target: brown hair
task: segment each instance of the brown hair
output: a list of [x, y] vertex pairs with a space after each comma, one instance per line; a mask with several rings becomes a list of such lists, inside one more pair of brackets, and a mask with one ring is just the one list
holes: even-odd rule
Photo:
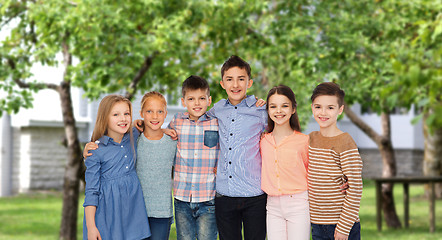
[[141, 110], [143, 110], [146, 102], [147, 102], [147, 100], [151, 98], [155, 98], [159, 100], [163, 103], [165, 107], [167, 107], [167, 103], [165, 97], [160, 93], [156, 91], [152, 91], [145, 94], [144, 95], [141, 101]]
[[[100, 102], [97, 114], [97, 117], [93, 133], [91, 139], [92, 142], [94, 142], [103, 136], [107, 134], [108, 125], [109, 119], [109, 115], [112, 108], [116, 103], [120, 102], [124, 102], [128, 104], [130, 112], [131, 118], [132, 116], [132, 106], [130, 100], [120, 95], [113, 94], [105, 97]], [[133, 138], [132, 133], [132, 129], [130, 128], [127, 130], [130, 132], [131, 136], [131, 141]]]
[[340, 108], [343, 105], [344, 101], [345, 93], [340, 87], [338, 84], [331, 82], [324, 82], [320, 84], [313, 90], [313, 92], [311, 98], [312, 103], [318, 96], [326, 95], [331, 96], [336, 96], [338, 100], [338, 104]]
[[229, 70], [230, 68], [237, 67], [241, 69], [244, 69], [247, 73], [250, 80], [251, 78], [251, 68], [249, 64], [245, 61], [239, 57], [235, 55], [232, 55], [229, 59], [225, 61], [221, 68], [221, 78], [223, 78], [225, 72]]
[[[292, 109], [297, 109], [297, 103], [296, 101], [294, 92], [287, 86], [281, 84], [281, 85], [273, 87], [274, 88], [270, 89], [268, 93], [266, 103], [267, 101], [266, 108], [267, 112], [268, 114], [269, 107], [269, 98], [273, 95], [277, 94], [286, 96], [291, 102], [292, 104]], [[294, 130], [300, 132], [300, 125], [298, 116], [296, 110], [295, 113], [291, 115], [289, 122], [290, 122], [290, 127]], [[274, 128], [274, 122], [267, 113], [268, 117], [268, 126], [267, 128], [268, 132], [272, 132]]]
[[191, 75], [183, 82], [182, 87], [182, 96], [184, 99], [187, 90], [199, 90], [199, 89], [208, 91], [207, 92], [207, 95], [210, 95], [210, 90], [208, 82], [203, 78], [199, 76]]

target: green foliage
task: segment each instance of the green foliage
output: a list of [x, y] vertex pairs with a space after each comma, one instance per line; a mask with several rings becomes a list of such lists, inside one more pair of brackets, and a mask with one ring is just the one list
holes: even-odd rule
[[[401, 1], [395, 0], [374, 1], [370, 0], [320, 1], [307, 0], [299, 1], [158, 1], [144, 0], [132, 1], [84, 0], [68, 1], [51, 0], [37, 3], [30, 1], [8, 0], [0, 5], [2, 30], [9, 25], [13, 26], [11, 33], [0, 45], [0, 88], [8, 93], [13, 103], [5, 99], [0, 102], [0, 108], [15, 112], [21, 107], [31, 107], [32, 92], [22, 92], [12, 80], [17, 79], [34, 84], [34, 90], [40, 89], [37, 80], [32, 78], [31, 67], [37, 63], [55, 67], [60, 59], [56, 57], [62, 50], [62, 41], [67, 42], [70, 51], [74, 57], [74, 65], [69, 69], [67, 78], [73, 85], [84, 89], [88, 97], [97, 98], [100, 94], [118, 91], [132, 91], [127, 87], [136, 77], [146, 60], [150, 57], [152, 62], [147, 72], [142, 75], [137, 87], [138, 91], [158, 90], [179, 96], [179, 89], [182, 81], [191, 74], [201, 75], [209, 80], [214, 101], [227, 97], [219, 85], [221, 64], [232, 54], [239, 55], [252, 65], [254, 84], [251, 91], [263, 99], [272, 86], [282, 83], [292, 87], [297, 97], [301, 123], [306, 124], [310, 116], [310, 95], [313, 88], [322, 81], [335, 81], [346, 90], [348, 104], [361, 103], [363, 109], [370, 109], [377, 112], [389, 111], [396, 107], [409, 107], [413, 104], [430, 116], [426, 123], [436, 126], [442, 126], [442, 108], [440, 92], [441, 84], [442, 29], [441, 24], [442, 3], [438, 1], [420, 0]], [[10, 66], [11, 59], [15, 64], [15, 69]]]

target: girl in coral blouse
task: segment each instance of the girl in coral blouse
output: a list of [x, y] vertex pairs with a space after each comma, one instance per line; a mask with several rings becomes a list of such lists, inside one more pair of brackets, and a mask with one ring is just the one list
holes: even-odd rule
[[270, 90], [267, 97], [268, 127], [268, 131], [261, 140], [260, 145], [262, 160], [262, 169], [261, 186], [263, 191], [268, 194], [266, 207], [267, 211], [267, 235], [269, 240], [275, 239], [279, 240], [284, 239], [310, 239], [310, 222], [307, 186], [308, 153], [309, 137], [300, 132], [300, 126], [296, 109], [297, 105], [294, 93], [288, 86], [280, 85]]

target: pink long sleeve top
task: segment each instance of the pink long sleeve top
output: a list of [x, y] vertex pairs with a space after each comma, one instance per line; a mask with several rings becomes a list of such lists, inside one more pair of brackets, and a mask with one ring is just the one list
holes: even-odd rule
[[276, 144], [272, 133], [265, 134], [260, 143], [261, 154], [262, 158], [261, 187], [263, 191], [272, 196], [277, 196], [298, 193], [308, 190], [307, 180], [308, 160], [308, 156], [309, 136], [302, 133], [294, 131], [293, 134], [286, 137], [278, 144]]

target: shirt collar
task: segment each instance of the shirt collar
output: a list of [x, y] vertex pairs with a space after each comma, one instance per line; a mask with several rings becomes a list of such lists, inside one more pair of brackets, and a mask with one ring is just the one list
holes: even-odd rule
[[[254, 95], [249, 95], [238, 104], [236, 105], [246, 104], [247, 107], [251, 107], [256, 104], [257, 101]], [[232, 105], [228, 99], [227, 98], [225, 105], [229, 104], [233, 106], [233, 103]]]
[[[101, 143], [105, 145], [105, 146], [109, 144], [111, 142], [116, 143], [112, 138], [106, 135], [102, 136], [102, 137], [98, 139], [99, 143]], [[122, 139], [120, 144], [127, 139], [130, 135], [128, 134], [124, 134], [123, 138]]]
[[[213, 118], [208, 115], [207, 116], [207, 112], [205, 113], [201, 116], [199, 117], [198, 121], [203, 121], [210, 120]], [[184, 112], [181, 116], [182, 119], [187, 119], [191, 120], [190, 117], [190, 116], [188, 112]]]
[[102, 136], [102, 137], [98, 139], [99, 143], [101, 143], [105, 145], [105, 146], [108, 145], [111, 139], [109, 136], [106, 135]]

